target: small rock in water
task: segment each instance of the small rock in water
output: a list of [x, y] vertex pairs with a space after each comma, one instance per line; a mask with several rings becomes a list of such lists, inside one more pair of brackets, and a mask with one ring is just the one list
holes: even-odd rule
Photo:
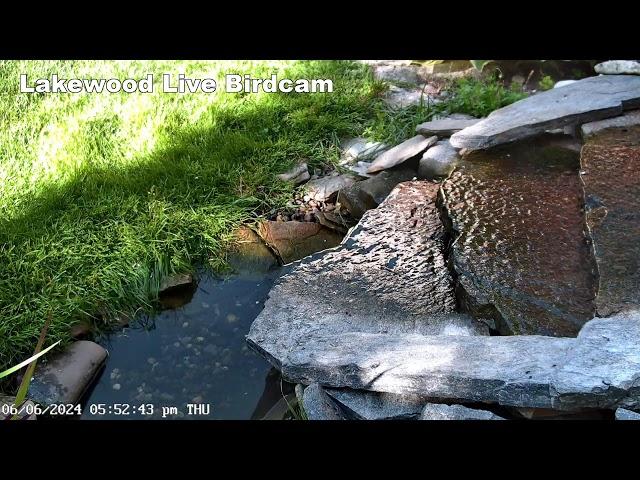
[[190, 274], [178, 274], [165, 278], [162, 282], [159, 289], [159, 294], [165, 294], [174, 289], [179, 289], [187, 287], [192, 286], [194, 282], [194, 277]]
[[115, 390], [119, 390], [121, 389], [121, 385], [118, 383], [114, 384], [113, 384], [112, 388]]

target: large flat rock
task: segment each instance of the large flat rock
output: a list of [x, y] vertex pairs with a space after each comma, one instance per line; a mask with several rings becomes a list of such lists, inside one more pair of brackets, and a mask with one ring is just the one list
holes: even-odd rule
[[247, 338], [250, 344], [280, 369], [288, 356], [302, 349], [318, 335], [379, 334], [390, 338], [402, 334], [428, 335], [433, 334], [467, 335], [486, 334], [486, 327], [467, 316], [455, 313], [456, 302], [450, 277], [443, 254], [445, 238], [436, 203], [438, 184], [416, 181], [399, 184], [378, 208], [368, 211], [339, 247], [302, 261], [273, 288], [262, 312], [254, 322]]
[[601, 130], [598, 134], [591, 136], [582, 149], [580, 175], [584, 185], [587, 222], [593, 243], [595, 256], [598, 268], [599, 280], [596, 304], [598, 315], [605, 316], [629, 309], [637, 309], [640, 305], [640, 126], [629, 126], [625, 128]]
[[640, 104], [640, 77], [627, 75], [604, 75], [584, 79], [557, 89], [553, 89], [534, 95], [492, 112], [487, 118], [452, 135], [451, 143], [455, 148], [483, 149], [524, 138], [569, 125], [583, 123], [619, 115], [626, 109], [638, 108]]
[[317, 332], [312, 336], [302, 339], [295, 349], [283, 358], [280, 366], [284, 377], [303, 383], [317, 382], [325, 386], [350, 388], [442, 399], [456, 403], [484, 402], [516, 407], [557, 409], [568, 411], [597, 408], [614, 409], [618, 407], [637, 409], [640, 404], [640, 314], [636, 312], [605, 319], [596, 318], [587, 323], [577, 338], [563, 338], [540, 336], [457, 336], [353, 332], [338, 334]]
[[457, 274], [458, 292], [464, 307], [478, 317], [490, 318], [496, 322], [496, 328], [504, 334], [535, 334], [559, 336], [575, 336], [583, 324], [595, 315], [594, 306], [596, 269], [590, 246], [585, 236], [586, 227], [583, 211], [583, 191], [578, 172], [579, 164], [578, 153], [562, 144], [562, 137], [547, 136], [483, 152], [475, 152], [464, 157], [453, 174], [443, 185], [444, 207], [455, 236], [452, 252], [453, 266]]

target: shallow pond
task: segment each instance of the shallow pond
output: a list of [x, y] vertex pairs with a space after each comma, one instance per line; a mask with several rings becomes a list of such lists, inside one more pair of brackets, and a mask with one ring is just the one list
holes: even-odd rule
[[[101, 419], [243, 419], [258, 418], [281, 398], [279, 377], [266, 361], [248, 348], [245, 339], [251, 324], [262, 309], [270, 288], [282, 272], [276, 268], [264, 273], [245, 273], [224, 278], [205, 273], [200, 274], [198, 286], [189, 302], [182, 306], [161, 312], [152, 317], [139, 319], [128, 328], [97, 340], [110, 352], [106, 367], [86, 401], [82, 418]], [[291, 387], [285, 385], [285, 393]]]

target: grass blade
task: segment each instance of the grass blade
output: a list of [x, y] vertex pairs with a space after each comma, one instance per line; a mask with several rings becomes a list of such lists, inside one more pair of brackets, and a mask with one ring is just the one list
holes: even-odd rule
[[18, 408], [22, 405], [26, 398], [30, 383], [34, 373], [38, 357], [42, 349], [50, 323], [52, 319], [51, 311], [42, 330], [34, 352], [34, 357], [23, 378], [15, 398], [14, 405]]

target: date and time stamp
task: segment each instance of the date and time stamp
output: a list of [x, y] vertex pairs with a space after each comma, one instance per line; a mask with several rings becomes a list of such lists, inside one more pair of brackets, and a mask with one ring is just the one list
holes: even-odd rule
[[28, 402], [19, 407], [8, 404], [0, 404], [0, 419], [15, 417], [28, 417], [32, 416], [41, 417], [77, 417], [84, 416], [89, 418], [94, 417], [152, 417], [166, 419], [183, 415], [190, 416], [208, 416], [211, 412], [211, 404], [203, 403], [187, 403], [182, 410], [175, 406], [157, 406], [151, 403], [134, 404], [122, 403], [107, 404], [103, 403], [94, 403], [83, 406], [79, 404], [52, 404], [45, 406], [38, 405], [31, 402]]

